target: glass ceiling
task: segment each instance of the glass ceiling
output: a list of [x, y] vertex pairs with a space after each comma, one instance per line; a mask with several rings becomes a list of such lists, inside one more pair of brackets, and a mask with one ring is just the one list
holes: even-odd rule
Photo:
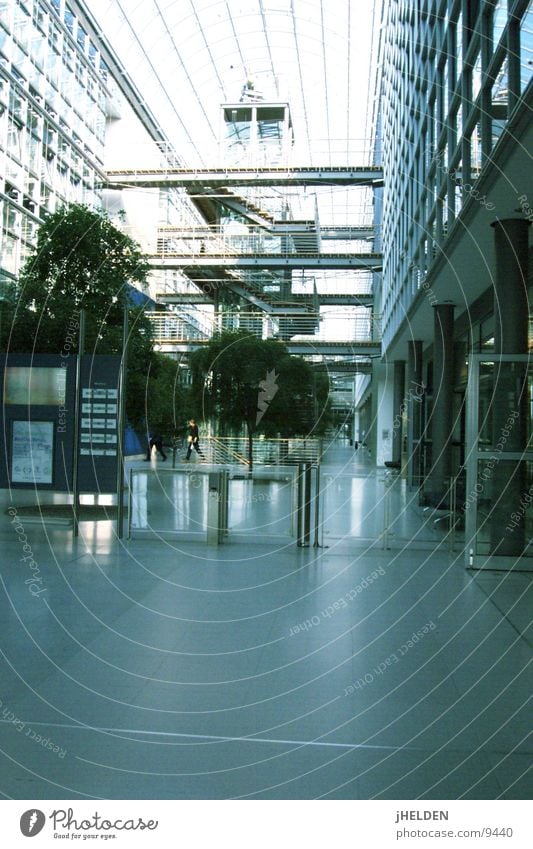
[[[104, 33], [117, 58], [184, 165], [209, 166], [220, 164], [220, 144], [225, 133], [223, 104], [251, 103], [243, 91], [253, 87], [254, 96], [269, 104], [289, 103], [294, 141], [291, 163], [314, 166], [372, 164], [370, 140], [374, 90], [371, 69], [375, 67], [381, 0], [209, 0], [90, 0], [86, 7], [89, 16]], [[366, 225], [372, 221], [372, 190], [361, 188], [312, 188], [271, 189], [272, 199], [279, 203], [281, 193], [292, 209], [292, 218], [314, 218], [316, 208], [321, 225]], [[341, 250], [372, 250], [370, 243], [346, 242]], [[358, 290], [368, 290], [371, 274], [360, 271]], [[346, 278], [347, 273], [326, 274], [328, 291], [334, 281]], [[142, 153], [139, 149], [139, 167], [143, 167]]]
[[167, 135], [187, 164], [212, 164], [216, 155], [220, 133], [220, 104], [239, 101], [245, 84], [249, 79], [265, 101], [290, 103], [297, 159], [313, 166], [334, 161], [338, 164], [368, 164], [370, 155], [368, 114], [371, 107], [370, 73], [374, 23], [380, 4], [369, 0], [236, 0], [91, 0], [88, 11], [108, 38], [120, 60]]

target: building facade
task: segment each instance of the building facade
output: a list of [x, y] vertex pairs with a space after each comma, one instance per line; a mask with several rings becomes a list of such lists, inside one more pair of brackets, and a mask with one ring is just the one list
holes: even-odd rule
[[[170, 145], [144, 98], [137, 92], [117, 61], [112, 46], [92, 19], [85, 4], [60, 0], [4, 0], [0, 4], [0, 195], [2, 227], [0, 261], [0, 280], [3, 287], [13, 284], [26, 258], [35, 244], [38, 227], [45, 217], [64, 203], [82, 203], [94, 208], [106, 208], [112, 216], [120, 212], [120, 224], [148, 251], [156, 249], [158, 224], [201, 219], [183, 192], [128, 193], [104, 190], [105, 169], [120, 164], [125, 168], [139, 161], [139, 149], [149, 161], [158, 165], [173, 155]], [[158, 274], [153, 273], [150, 294], [163, 288]]]
[[34, 244], [38, 224], [61, 203], [77, 201], [93, 206], [100, 206], [106, 122], [112, 98], [108, 70], [98, 47], [69, 8], [59, 0], [50, 3], [33, 0], [24, 3], [6, 0], [0, 4], [0, 194], [2, 209], [2, 241], [0, 274], [5, 285], [15, 278], [24, 260]]
[[[420, 487], [422, 503], [449, 509], [449, 482], [466, 470], [470, 456], [481, 448], [468, 433], [474, 399], [468, 381], [474, 380], [475, 398], [481, 398], [477, 355], [527, 357], [530, 347], [528, 328], [531, 275], [531, 207], [533, 203], [532, 144], [533, 4], [527, 0], [392, 0], [383, 4], [375, 121], [376, 152], [384, 167], [383, 204], [379, 211], [383, 244], [383, 277], [380, 294], [383, 329], [383, 365], [376, 369], [372, 395], [374, 441], [379, 458], [404, 462], [410, 487]], [[523, 453], [529, 444], [529, 413], [522, 433], [514, 432], [513, 459], [505, 472], [514, 480], [506, 507], [508, 513], [531, 477], [529, 460]], [[487, 412], [493, 419], [485, 440], [487, 447], [496, 442], [494, 401], [506, 408], [509, 385], [492, 377]], [[495, 495], [485, 483], [476, 507], [490, 511]], [[524, 375], [522, 396], [510, 405], [518, 410], [532, 394], [528, 375]], [[400, 423], [386, 447], [381, 436], [391, 431], [391, 421]], [[479, 486], [480, 463], [466, 487]], [[384, 456], [387, 447], [395, 456]], [[490, 485], [498, 484], [496, 472]]]

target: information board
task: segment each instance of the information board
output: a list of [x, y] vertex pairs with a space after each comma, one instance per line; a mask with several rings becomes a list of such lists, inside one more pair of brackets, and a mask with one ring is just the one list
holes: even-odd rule
[[12, 420], [11, 483], [25, 483], [52, 484], [53, 480], [54, 432], [54, 421], [35, 421]]
[[119, 457], [119, 408], [120, 360], [118, 356], [104, 355], [96, 356], [84, 355], [81, 362], [78, 455], [78, 464], [79, 486], [81, 492], [111, 493], [116, 491], [118, 466], [121, 461]]

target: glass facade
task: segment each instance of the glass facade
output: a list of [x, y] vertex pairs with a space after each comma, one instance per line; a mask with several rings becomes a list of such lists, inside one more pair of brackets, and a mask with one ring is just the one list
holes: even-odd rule
[[107, 108], [111, 98], [107, 69], [99, 51], [67, 4], [60, 2], [47, 3], [40, 0], [3, 0], [0, 4], [0, 174], [1, 242], [0, 274], [5, 280], [14, 277], [34, 244], [39, 222], [62, 202], [81, 202], [91, 206], [101, 206], [100, 184], [103, 161]]
[[382, 219], [384, 263], [383, 340], [384, 352], [392, 341], [445, 242], [456, 217], [476, 191], [475, 184], [484, 165], [490, 161], [494, 149], [530, 81], [533, 70], [533, 15], [532, 2], [511, 0], [400, 0], [383, 5], [381, 48], [381, 105], [383, 126], [382, 155], [385, 178]]

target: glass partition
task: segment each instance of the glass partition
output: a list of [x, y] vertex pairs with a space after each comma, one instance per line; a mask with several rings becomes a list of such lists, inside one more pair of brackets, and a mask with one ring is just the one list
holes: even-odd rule
[[[221, 526], [220, 540], [236, 541], [243, 537], [255, 543], [290, 540], [296, 537], [296, 515], [297, 467], [258, 468], [251, 473], [240, 467], [209, 464], [196, 464], [192, 467], [172, 469], [132, 469], [130, 475], [129, 522], [129, 536], [147, 533], [163, 536], [177, 535], [184, 539], [206, 541], [208, 532], [214, 529], [210, 526], [219, 522]], [[227, 499], [224, 485], [213, 494], [213, 480], [210, 476], [223, 470], [228, 474]], [[210, 501], [213, 497], [216, 502], [224, 501], [225, 509], [210, 511]]]
[[533, 571], [531, 538], [533, 529], [529, 506], [533, 496], [532, 400], [533, 368], [529, 355], [479, 355], [470, 355], [467, 416], [466, 487], [463, 502], [466, 524], [466, 543], [465, 548], [466, 566], [474, 568]]
[[245, 471], [230, 471], [229, 476], [228, 501], [228, 540], [231, 541], [240, 536], [252, 537], [257, 541], [264, 539], [270, 541], [279, 538], [289, 539], [295, 536], [296, 510], [296, 483], [297, 469], [293, 466], [253, 470], [252, 475]]
[[[443, 542], [450, 545], [459, 539], [463, 531], [462, 516], [453, 508], [442, 510], [420, 505], [418, 490], [409, 489], [405, 478], [397, 474], [382, 470], [372, 469], [365, 473], [353, 473], [329, 474], [325, 470], [321, 476], [320, 514], [321, 544], [336, 545], [342, 540], [349, 542], [351, 546], [378, 546], [384, 548], [414, 548], [431, 549]], [[449, 483], [455, 489], [458, 485], [455, 480]], [[451, 496], [450, 505], [455, 502]]]
[[130, 477], [130, 500], [129, 525], [130, 535], [135, 532], [148, 532], [160, 535], [179, 534], [184, 538], [205, 539], [207, 531], [207, 520], [209, 479], [207, 473], [195, 470], [149, 469], [145, 470], [132, 470]]

